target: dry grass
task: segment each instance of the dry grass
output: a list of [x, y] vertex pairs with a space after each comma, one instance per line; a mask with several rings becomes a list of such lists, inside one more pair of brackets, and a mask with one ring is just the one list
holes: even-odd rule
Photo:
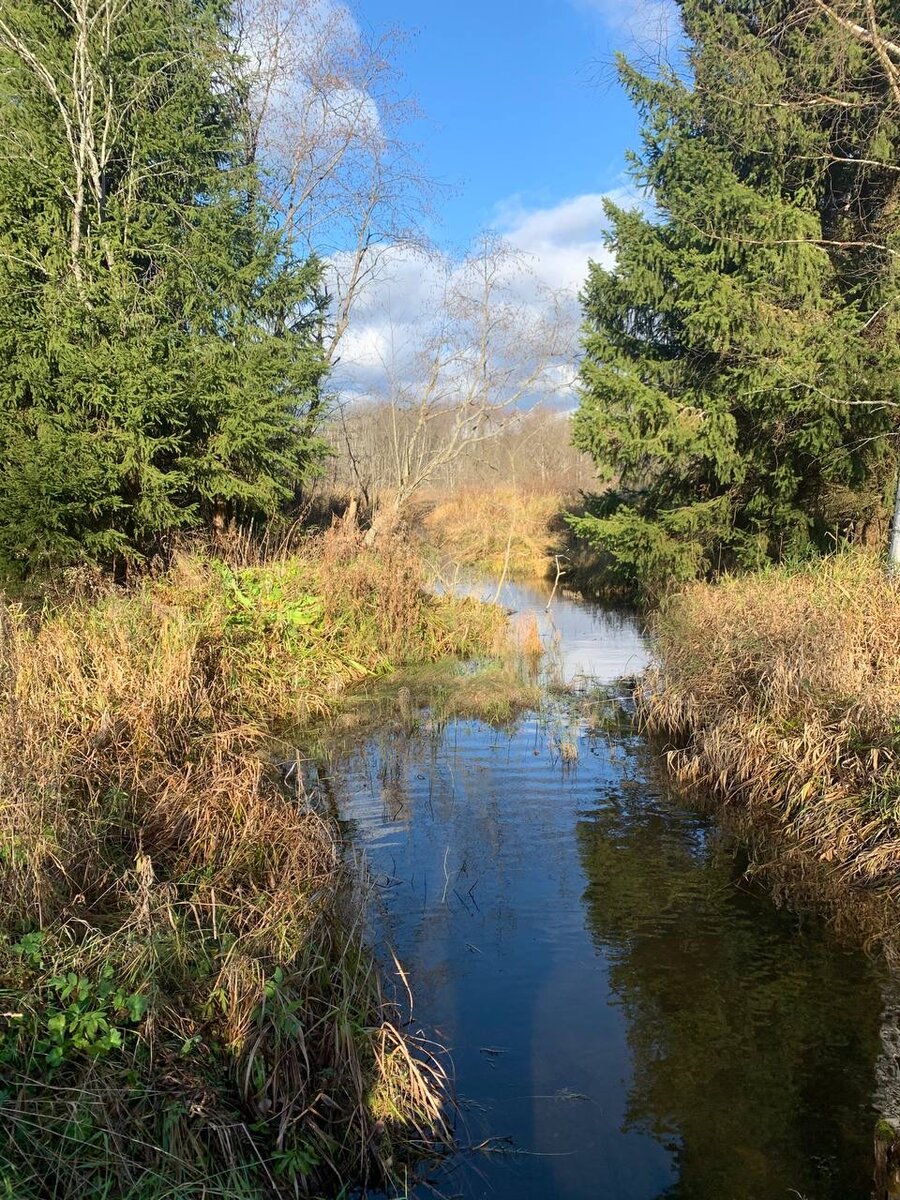
[[560, 536], [554, 529], [555, 520], [566, 507], [566, 498], [555, 492], [532, 492], [509, 487], [500, 487], [490, 490], [464, 490], [438, 502], [425, 517], [424, 524], [428, 539], [443, 556], [458, 564], [492, 575], [523, 579], [546, 576], [553, 566], [554, 554], [561, 551]]
[[777, 571], [724, 581], [716, 586], [696, 584], [664, 604], [656, 628], [660, 665], [646, 676], [641, 693], [643, 718], [651, 729], [665, 734], [678, 747], [669, 753], [670, 764], [681, 783], [716, 795], [766, 820], [774, 814], [793, 844], [825, 864], [835, 880], [900, 896], [900, 592], [873, 557], [857, 554], [835, 558], [795, 572]]
[[168, 575], [127, 594], [111, 593], [36, 617], [6, 605], [0, 625], [0, 1039], [0, 1195], [68, 1200], [336, 1195], [344, 1185], [400, 1179], [410, 1157], [443, 1141], [444, 1080], [438, 1063], [383, 998], [361, 929], [363, 907], [345, 870], [333, 828], [263, 766], [273, 724], [329, 712], [346, 684], [403, 663], [483, 650], [497, 635], [501, 614], [470, 603], [425, 594], [415, 563], [397, 549], [375, 556], [336, 534], [288, 559], [235, 568], [200, 556], [185, 556]]

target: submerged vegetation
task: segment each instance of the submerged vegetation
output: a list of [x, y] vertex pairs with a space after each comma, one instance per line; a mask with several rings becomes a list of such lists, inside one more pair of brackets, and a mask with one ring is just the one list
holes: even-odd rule
[[3, 801], [0, 805], [0, 985], [3, 1130], [0, 1139], [0, 1189], [9, 1196], [106, 1197], [333, 1195], [349, 1182], [401, 1179], [409, 1158], [430, 1149], [443, 1138], [443, 1077], [435, 1060], [382, 999], [376, 971], [363, 939], [361, 907], [329, 823], [270, 767], [273, 728], [334, 710], [346, 685], [408, 663], [490, 650], [504, 619], [498, 609], [424, 592], [416, 563], [397, 549], [376, 556], [339, 535], [305, 544], [284, 560], [232, 566], [197, 553], [181, 556], [169, 572], [126, 593], [111, 590], [34, 614], [15, 604], [3, 608], [0, 726]]
[[506, 654], [501, 658], [469, 661], [445, 660], [402, 671], [385, 679], [355, 688], [343, 701], [337, 714], [321, 726], [310, 730], [314, 740], [305, 743], [314, 759], [320, 745], [318, 735], [324, 735], [323, 756], [327, 758], [336, 744], [357, 743], [361, 737], [381, 728], [407, 733], [420, 730], [438, 732], [449, 722], [458, 718], [477, 720], [497, 727], [509, 725], [525, 711], [537, 709], [541, 701], [541, 689], [528, 660], [519, 654]]
[[872, 555], [849, 553], [792, 571], [781, 569], [725, 580], [716, 585], [695, 584], [665, 602], [655, 621], [659, 661], [641, 684], [642, 714], [649, 730], [665, 735], [673, 746], [667, 758], [677, 780], [702, 794], [714, 794], [765, 822], [776, 819], [797, 848], [826, 864], [831, 877], [900, 899], [900, 723], [900, 593]]

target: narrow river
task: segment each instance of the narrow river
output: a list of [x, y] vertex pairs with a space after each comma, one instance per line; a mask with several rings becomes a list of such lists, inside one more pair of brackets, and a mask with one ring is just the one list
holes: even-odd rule
[[538, 614], [575, 699], [548, 699], [548, 709], [500, 732], [474, 721], [455, 721], [439, 731], [396, 727], [343, 756], [335, 766], [335, 790], [356, 844], [365, 850], [376, 885], [376, 938], [396, 949], [416, 997], [415, 1020], [451, 1050], [461, 1108], [459, 1131], [464, 1150], [413, 1194], [534, 1200], [869, 1200], [872, 1184], [872, 1135], [877, 1078], [883, 1073], [882, 1026], [886, 977], [879, 963], [840, 943], [815, 914], [776, 906], [762, 886], [748, 883], [741, 848], [709, 819], [668, 794], [651, 750], [627, 723], [598, 723], [587, 700], [593, 689], [640, 670], [648, 654], [636, 620], [557, 595], [548, 624], [544, 590], [506, 585], [501, 599], [513, 611]]

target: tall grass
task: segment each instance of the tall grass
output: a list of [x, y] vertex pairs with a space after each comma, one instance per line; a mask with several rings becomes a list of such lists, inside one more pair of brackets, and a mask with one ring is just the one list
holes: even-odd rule
[[232, 565], [201, 555], [184, 555], [164, 577], [36, 615], [7, 603], [0, 620], [0, 1197], [81, 1199], [337, 1195], [344, 1186], [398, 1181], [409, 1159], [444, 1139], [444, 1078], [437, 1060], [385, 999], [362, 933], [362, 901], [344, 866], [333, 828], [265, 767], [273, 726], [329, 712], [347, 685], [404, 663], [483, 651], [497, 638], [503, 615], [483, 605], [426, 594], [415, 562], [395, 546], [375, 557], [339, 534], [308, 545], [288, 559]]
[[429, 541], [446, 557], [459, 564], [491, 575], [522, 579], [545, 576], [552, 568], [555, 554], [563, 550], [558, 518], [567, 505], [565, 499], [560, 493], [523, 490], [508, 485], [491, 489], [465, 489], [439, 500], [424, 517], [424, 528]]
[[640, 697], [643, 716], [650, 729], [665, 734], [674, 745], [668, 760], [680, 782], [711, 793], [758, 816], [775, 816], [793, 845], [824, 863], [835, 882], [871, 888], [900, 899], [900, 591], [873, 557], [850, 553], [794, 571], [779, 570], [690, 587], [665, 603], [655, 622], [659, 665], [646, 676]]

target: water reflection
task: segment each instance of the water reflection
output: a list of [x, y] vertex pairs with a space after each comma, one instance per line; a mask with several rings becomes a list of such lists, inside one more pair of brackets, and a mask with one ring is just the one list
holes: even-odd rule
[[[414, 984], [418, 1020], [452, 1048], [464, 1110], [463, 1138], [473, 1146], [489, 1142], [490, 1154], [464, 1154], [433, 1181], [444, 1195], [467, 1197], [645, 1200], [767, 1200], [800, 1195], [812, 1200], [862, 1200], [870, 1195], [871, 1102], [879, 1050], [881, 975], [869, 960], [840, 946], [816, 920], [800, 917], [743, 883], [740, 865], [709, 822], [661, 793], [647, 747], [630, 731], [599, 721], [581, 699], [501, 734], [475, 722], [454, 722], [439, 734], [397, 728], [342, 757], [334, 771], [336, 792], [379, 881], [376, 937], [394, 945]], [[566, 601], [553, 610], [570, 677], [589, 665], [602, 679], [636, 669], [645, 651], [635, 623]], [[541, 612], [544, 596], [519, 592], [508, 604]], [[560, 760], [561, 726], [579, 750], [576, 764]]]
[[560, 590], [554, 591], [549, 584], [524, 584], [509, 580], [500, 586], [490, 582], [476, 581], [455, 589], [485, 600], [494, 600], [507, 608], [514, 617], [528, 617], [536, 620], [544, 643], [565, 682], [583, 681], [606, 682], [640, 673], [649, 661], [647, 645], [635, 616], [625, 611], [609, 610]]
[[709, 844], [706, 825], [662, 801], [612, 793], [603, 806], [578, 822], [577, 835], [588, 884], [585, 893], [587, 919], [599, 951], [608, 961], [611, 991], [626, 1017], [633, 1069], [625, 1127], [649, 1133], [670, 1148], [679, 1178], [664, 1194], [674, 1198], [848, 1197], [869, 1195], [871, 1179], [871, 1099], [879, 1042], [881, 999], [870, 962], [835, 945], [817, 923], [778, 909], [743, 887], [732, 855]]

